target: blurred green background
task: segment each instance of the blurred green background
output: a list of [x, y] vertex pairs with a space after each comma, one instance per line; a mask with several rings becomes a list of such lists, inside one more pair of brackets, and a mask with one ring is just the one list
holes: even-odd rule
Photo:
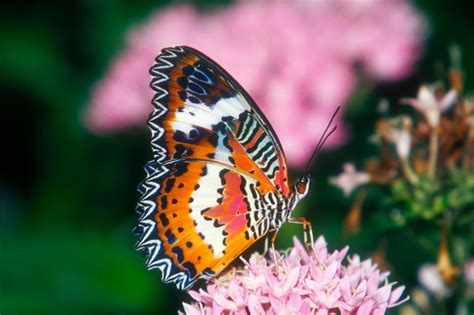
[[[124, 34], [128, 27], [143, 20], [154, 9], [165, 6], [169, 2], [144, 0], [136, 1], [19, 1], [3, 4], [0, 13], [0, 86], [2, 92], [0, 124], [2, 162], [0, 166], [0, 314], [65, 313], [175, 313], [184, 298], [172, 285], [166, 286], [161, 283], [159, 272], [145, 272], [143, 257], [132, 249], [137, 238], [131, 233], [138, 217], [134, 210], [138, 196], [136, 186], [144, 177], [143, 165], [151, 156], [148, 132], [140, 129], [129, 130], [108, 136], [97, 136], [86, 130], [80, 120], [80, 115], [87, 104], [92, 86], [104, 73], [111, 60], [122, 46]], [[359, 89], [343, 114], [353, 133], [351, 141], [340, 149], [322, 152], [312, 172], [316, 183], [312, 194], [298, 211], [311, 219], [316, 233], [325, 235], [331, 249], [349, 244], [352, 251], [368, 256], [374, 251], [370, 233], [347, 239], [342, 236], [342, 223], [351, 201], [341, 198], [341, 192], [327, 183], [328, 176], [338, 174], [345, 160], [361, 161], [375, 149], [366, 142], [376, 117], [374, 108], [382, 97], [395, 102], [401, 97], [415, 95], [420, 82], [441, 79], [440, 65], [448, 62], [448, 46], [455, 43], [462, 48], [467, 91], [472, 91], [473, 85], [468, 74], [474, 74], [474, 16], [470, 1], [439, 1], [421, 0], [414, 3], [428, 19], [431, 31], [426, 43], [426, 52], [412, 76], [400, 82]], [[390, 262], [390, 247], [409, 254], [410, 258], [398, 260], [400, 273], [393, 276], [403, 284], [414, 285], [417, 267], [429, 257], [434, 260], [433, 254], [414, 247], [409, 232], [405, 235], [387, 235], [386, 246]], [[287, 225], [278, 240], [279, 247], [284, 248], [290, 244], [292, 234], [302, 235], [298, 227]], [[205, 9], [222, 2], [196, 1], [196, 5]]]

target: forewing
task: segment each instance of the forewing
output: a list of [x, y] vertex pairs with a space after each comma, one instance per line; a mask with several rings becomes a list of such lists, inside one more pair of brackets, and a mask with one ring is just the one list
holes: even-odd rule
[[155, 158], [159, 161], [182, 159], [195, 159], [220, 162], [229, 167], [244, 171], [263, 182], [267, 181], [272, 190], [277, 190], [288, 196], [289, 191], [286, 162], [282, 148], [270, 125], [248, 94], [227, 72], [203, 54], [189, 47], [164, 48], [150, 71], [153, 77], [151, 85], [155, 92], [153, 102], [155, 109], [150, 118], [149, 123], [153, 133], [152, 142]]

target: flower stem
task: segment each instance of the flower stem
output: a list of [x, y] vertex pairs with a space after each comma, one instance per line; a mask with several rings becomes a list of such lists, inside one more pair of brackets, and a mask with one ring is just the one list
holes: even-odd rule
[[437, 160], [438, 156], [439, 144], [439, 138], [436, 130], [433, 130], [433, 131], [430, 136], [429, 158], [428, 165], [428, 175], [430, 179], [434, 179], [436, 172]]
[[468, 128], [466, 144], [463, 154], [462, 161], [462, 168], [465, 170], [470, 170], [473, 164], [472, 162], [473, 160], [472, 155], [473, 157], [474, 149], [474, 119], [470, 119], [469, 121]]
[[367, 195], [368, 191], [369, 190], [365, 189], [360, 191], [357, 195], [356, 199], [349, 212], [345, 220], [344, 225], [344, 234], [347, 235], [353, 234], [358, 232], [360, 228], [360, 224], [362, 211], [362, 207]]
[[402, 169], [406, 177], [411, 184], [415, 184], [418, 183], [418, 178], [416, 174], [411, 167], [407, 158], [403, 157], [400, 158], [402, 165]]

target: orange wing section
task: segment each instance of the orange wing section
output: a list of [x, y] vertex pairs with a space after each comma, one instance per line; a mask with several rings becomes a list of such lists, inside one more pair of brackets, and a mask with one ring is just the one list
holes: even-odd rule
[[163, 250], [161, 259], [169, 259], [175, 268], [188, 275], [191, 282], [195, 280], [202, 274], [218, 274], [247, 248], [254, 243], [257, 239], [248, 232], [250, 221], [251, 206], [254, 202], [253, 198], [246, 195], [245, 187], [252, 185], [258, 186], [260, 184], [251, 178], [216, 164], [211, 164], [204, 162], [195, 162], [191, 163], [183, 161], [169, 165], [169, 174], [163, 181], [160, 193], [154, 196], [157, 207], [154, 217], [158, 234]]

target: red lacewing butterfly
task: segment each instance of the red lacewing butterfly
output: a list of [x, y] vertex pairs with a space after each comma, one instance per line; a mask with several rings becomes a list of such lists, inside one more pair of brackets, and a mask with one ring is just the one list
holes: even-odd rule
[[[145, 165], [147, 177], [138, 187], [142, 195], [136, 209], [141, 216], [135, 231], [141, 236], [135, 248], [145, 251], [147, 269], [157, 268], [161, 270], [163, 283], [174, 282], [180, 290], [188, 289], [199, 278], [209, 279], [218, 274], [251, 245], [271, 231], [277, 231], [284, 222], [300, 223], [310, 228], [309, 222], [301, 218], [289, 218], [298, 201], [307, 194], [310, 180], [309, 176], [304, 176], [293, 185], [289, 184], [286, 161], [282, 147], [272, 127], [250, 96], [233, 77], [220, 66], [202, 53], [190, 47], [182, 46], [163, 49], [150, 70], [152, 76], [151, 87], [155, 93], [152, 102], [154, 109], [148, 121], [152, 134], [151, 142], [154, 158]], [[325, 139], [318, 144], [317, 150]]]

